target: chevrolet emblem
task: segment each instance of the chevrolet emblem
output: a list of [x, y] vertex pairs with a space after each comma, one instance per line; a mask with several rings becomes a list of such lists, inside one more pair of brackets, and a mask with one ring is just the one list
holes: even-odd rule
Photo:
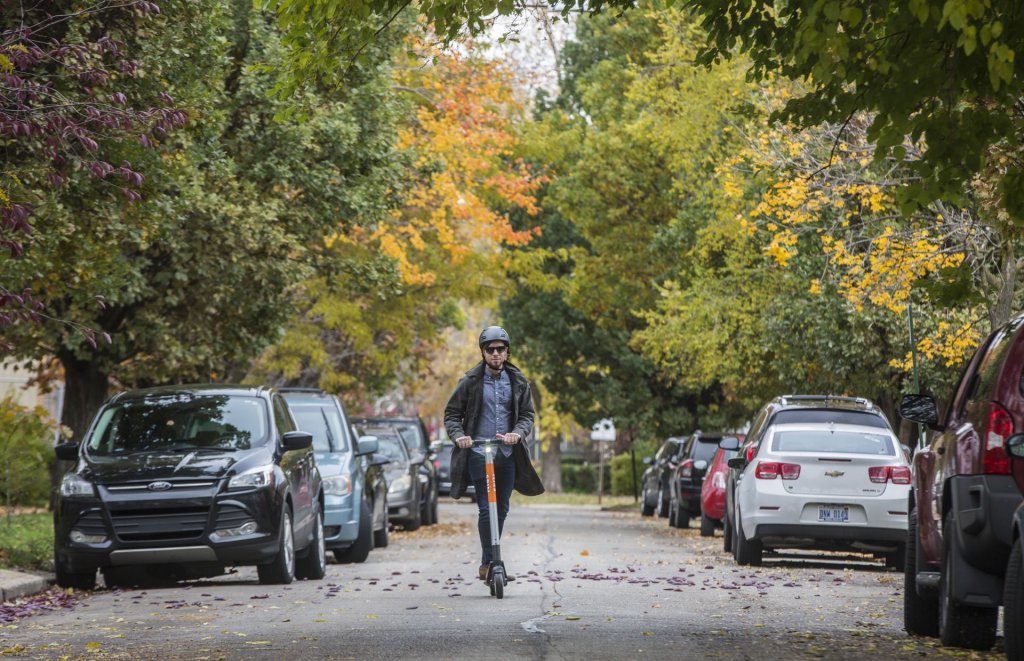
[[828, 472], [824, 474], [829, 477], [839, 477], [845, 474], [844, 472], [836, 470]]

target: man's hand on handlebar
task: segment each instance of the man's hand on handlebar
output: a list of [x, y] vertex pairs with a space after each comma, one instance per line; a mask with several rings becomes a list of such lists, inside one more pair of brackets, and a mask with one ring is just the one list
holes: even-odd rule
[[519, 434], [514, 432], [510, 432], [503, 435], [501, 434], [496, 435], [498, 439], [503, 441], [507, 445], [513, 445], [519, 442], [520, 438], [521, 438]]
[[455, 444], [459, 447], [464, 449], [472, 446], [473, 442], [471, 436], [462, 436], [454, 440]]

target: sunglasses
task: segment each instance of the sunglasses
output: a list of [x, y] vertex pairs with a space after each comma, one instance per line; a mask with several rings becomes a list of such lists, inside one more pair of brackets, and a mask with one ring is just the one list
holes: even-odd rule
[[484, 351], [489, 354], [499, 354], [503, 353], [507, 351], [508, 347], [504, 345], [495, 346], [485, 347]]

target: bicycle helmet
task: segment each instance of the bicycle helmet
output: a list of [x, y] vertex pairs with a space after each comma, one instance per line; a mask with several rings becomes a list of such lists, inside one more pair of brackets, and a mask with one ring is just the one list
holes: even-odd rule
[[481, 349], [486, 345], [497, 340], [503, 342], [508, 346], [510, 346], [510, 341], [508, 333], [502, 328], [498, 326], [489, 326], [482, 331], [479, 338], [479, 346]]

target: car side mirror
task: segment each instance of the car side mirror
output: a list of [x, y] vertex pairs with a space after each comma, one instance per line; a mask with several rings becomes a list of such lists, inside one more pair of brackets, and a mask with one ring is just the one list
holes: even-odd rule
[[289, 451], [305, 449], [311, 447], [313, 443], [313, 437], [311, 433], [300, 431], [291, 431], [285, 433], [282, 438], [282, 446], [285, 451]]
[[425, 454], [420, 450], [411, 450], [409, 454], [410, 463], [414, 465], [420, 465], [424, 463], [426, 459]]
[[730, 458], [727, 462], [728, 467], [732, 469], [736, 469], [741, 470], [745, 468], [747, 464], [747, 462], [745, 458], [741, 456]]
[[392, 463], [392, 459], [385, 456], [374, 455], [369, 462], [370, 466], [381, 466], [386, 465]]
[[724, 450], [731, 451], [738, 451], [740, 446], [739, 440], [735, 438], [723, 438], [719, 443], [719, 447]]
[[1008, 455], [1015, 459], [1024, 459], [1024, 433], [1014, 433], [1005, 440], [1005, 449]]
[[708, 468], [708, 464], [706, 460], [698, 460], [694, 462], [693, 467], [694, 471], [703, 472]]
[[429, 447], [431, 452], [435, 454], [440, 452], [442, 449], [445, 442], [438, 440], [431, 443]]
[[78, 443], [62, 443], [56, 445], [54, 448], [57, 459], [68, 461], [74, 461], [78, 459], [80, 447]]
[[379, 439], [375, 436], [361, 436], [357, 442], [357, 455], [360, 456], [371, 455], [379, 451]]
[[915, 422], [922, 423], [932, 429], [939, 430], [937, 405], [933, 397], [929, 395], [921, 394], [909, 394], [902, 397], [900, 403], [900, 413], [903, 418]]
[[653, 457], [651, 456], [644, 456], [641, 460], [643, 464], [647, 465], [651, 465], [653, 462]]

